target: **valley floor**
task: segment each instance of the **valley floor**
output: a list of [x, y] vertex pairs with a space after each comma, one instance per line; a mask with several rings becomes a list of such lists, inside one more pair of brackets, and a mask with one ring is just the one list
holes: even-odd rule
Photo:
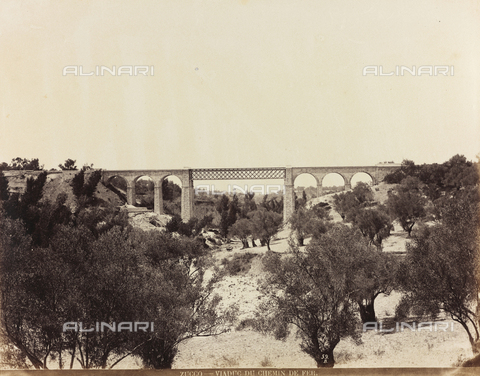
[[[449, 325], [447, 331], [438, 330], [412, 331], [407, 328], [402, 332], [384, 333], [369, 331], [362, 334], [362, 344], [357, 345], [350, 340], [342, 340], [336, 348], [334, 353], [336, 362], [335, 367], [450, 367], [458, 365], [460, 361], [473, 357], [466, 332], [458, 323], [454, 323], [451, 330], [451, 319], [444, 317], [438, 328], [446, 327], [445, 322]], [[286, 368], [317, 367], [313, 359], [300, 350], [299, 341], [292, 335], [285, 341], [277, 341], [273, 337], [263, 335], [249, 329], [237, 330], [232, 328], [231, 332], [215, 337], [194, 338], [182, 343], [172, 368], [278, 367]], [[219, 283], [217, 291], [223, 298], [224, 306], [237, 302], [240, 307], [239, 321], [253, 316], [253, 312], [262, 298], [257, 290], [258, 280], [262, 275], [261, 255], [266, 252], [266, 247], [259, 247], [242, 250], [240, 243], [234, 243], [234, 249], [228, 252], [224, 246], [216, 251], [214, 257], [219, 261], [236, 253], [247, 252], [258, 254], [252, 261], [251, 269], [242, 275], [229, 276]], [[396, 306], [400, 298], [401, 294], [395, 291], [388, 296], [381, 295], [376, 299], [375, 308], [379, 321], [392, 322]], [[397, 227], [384, 246], [384, 251], [399, 253], [405, 250], [406, 235]], [[271, 245], [272, 250], [276, 252], [286, 252], [288, 247], [287, 242], [289, 231], [283, 231]]]

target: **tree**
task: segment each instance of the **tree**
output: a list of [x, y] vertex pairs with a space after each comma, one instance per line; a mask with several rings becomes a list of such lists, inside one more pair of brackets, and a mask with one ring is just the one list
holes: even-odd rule
[[[257, 206], [255, 201], [254, 199], [255, 193], [253, 192], [246, 192], [244, 196], [243, 206], [242, 204], [241, 206], [239, 214], [239, 218], [243, 218], [248, 219], [248, 217], [249, 213], [254, 211], [257, 210]], [[252, 235], [252, 247], [256, 247], [255, 241]], [[248, 241], [246, 244], [248, 248]]]
[[82, 170], [86, 171], [93, 170], [94, 168], [94, 164], [92, 163], [90, 164], [86, 163], [82, 166]]
[[231, 227], [236, 221], [237, 219], [237, 215], [240, 211], [238, 195], [234, 194], [230, 203], [229, 203], [227, 220], [228, 224], [227, 229]]
[[415, 165], [414, 161], [406, 159], [404, 160], [403, 160], [401, 165], [401, 169], [404, 173], [406, 177], [410, 176], [411, 177], [415, 177], [418, 173], [418, 171], [419, 167]]
[[360, 204], [365, 204], [374, 200], [374, 195], [372, 190], [369, 184], [362, 182], [358, 182], [355, 186], [352, 191], [359, 203]]
[[398, 219], [403, 229], [408, 232], [410, 238], [413, 227], [417, 220], [425, 216], [426, 214], [425, 210], [426, 200], [421, 194], [419, 182], [418, 178], [407, 177], [398, 188], [398, 193], [389, 193], [386, 205], [389, 211], [393, 217]]
[[446, 166], [442, 164], [438, 164], [425, 164], [421, 166], [419, 172], [418, 177], [424, 185], [422, 189], [423, 193], [431, 200], [433, 201], [441, 197], [443, 191], [445, 191], [444, 182], [444, 177], [447, 170]]
[[85, 172], [82, 168], [82, 170], [74, 176], [71, 182], [72, 189], [74, 194], [77, 198], [81, 197], [83, 193], [83, 188], [85, 180]]
[[77, 160], [67, 159], [63, 165], [61, 164], [58, 165], [58, 167], [62, 170], [76, 170], [77, 168], [75, 164]]
[[368, 184], [359, 181], [352, 191], [345, 192], [338, 194], [334, 195], [334, 205], [337, 212], [341, 215], [343, 219], [349, 222], [355, 223], [355, 219], [360, 209], [368, 206], [372, 202], [374, 197], [373, 192]]
[[45, 172], [40, 173], [36, 178], [32, 177], [28, 178], [26, 182], [26, 187], [25, 191], [22, 196], [22, 203], [27, 206], [31, 205], [35, 205], [39, 202], [43, 195], [43, 188], [46, 182], [47, 176], [47, 172], [43, 171]]
[[182, 221], [181, 217], [178, 215], [173, 215], [171, 219], [166, 223], [166, 230], [169, 232], [174, 232], [178, 231], [179, 226]]
[[268, 211], [264, 209], [260, 209], [250, 213], [250, 217], [253, 225], [253, 236], [261, 240], [267, 245], [267, 249], [270, 250], [270, 242], [272, 238], [276, 235], [282, 225], [283, 219], [282, 215], [278, 213], [272, 211]]
[[89, 173], [88, 179], [85, 183], [85, 178], [86, 176], [85, 171], [86, 171], [83, 167], [82, 170], [73, 177], [71, 184], [73, 192], [76, 197], [80, 207], [93, 203], [95, 190], [96, 190], [97, 186], [101, 179], [102, 175], [101, 170], [96, 170]]
[[308, 200], [307, 201], [307, 196], [305, 190], [302, 191], [302, 196], [301, 198], [297, 198], [297, 194], [295, 193], [294, 192], [295, 210], [297, 210], [300, 208], [305, 207], [306, 204]]
[[291, 227], [292, 232], [294, 232], [299, 245], [304, 247], [304, 242], [305, 238], [311, 234], [312, 226], [312, 221], [314, 220], [314, 216], [313, 211], [305, 209], [302, 205], [294, 211], [289, 219], [289, 223]]
[[367, 208], [361, 209], [356, 217], [355, 222], [356, 225], [360, 230], [363, 235], [369, 239], [370, 243], [376, 245], [381, 251], [382, 245], [382, 240], [390, 236], [390, 232], [393, 228], [390, 217], [388, 215], [385, 207], [381, 206], [377, 208]]
[[[1, 315], [0, 336], [9, 346], [4, 347], [14, 362], [14, 367], [20, 364], [26, 365], [27, 359], [37, 369], [42, 368], [46, 352], [43, 340], [35, 341], [36, 332], [23, 323], [17, 316], [22, 313], [19, 309], [24, 307], [24, 301], [23, 278], [20, 278], [21, 272], [30, 259], [26, 257], [31, 247], [31, 239], [26, 232], [20, 220], [8, 219], [0, 209], [0, 267]], [[28, 310], [29, 317], [34, 316]]]
[[154, 291], [146, 298], [141, 299], [145, 308], [154, 318], [155, 329], [154, 333], [145, 334], [146, 342], [133, 354], [141, 359], [145, 367], [152, 368], [170, 368], [177, 352], [179, 343], [196, 336], [207, 336], [220, 334], [228, 331], [236, 315], [237, 307], [233, 306], [223, 312], [219, 312], [218, 308], [221, 298], [213, 293], [213, 288], [218, 276], [214, 277], [208, 281], [204, 281], [204, 272], [208, 264], [205, 258], [206, 252], [199, 242], [193, 239], [183, 238], [174, 238], [168, 233], [152, 233], [148, 234], [136, 231], [135, 242], [143, 251], [147, 259], [146, 266], [153, 268], [150, 272], [153, 277], [149, 279], [148, 288]]
[[389, 295], [392, 290], [395, 280], [395, 272], [397, 268], [397, 263], [395, 258], [372, 246], [366, 238], [355, 228], [339, 224], [333, 227], [327, 232], [321, 236], [312, 239], [312, 246], [319, 246], [326, 249], [337, 249], [338, 254], [335, 260], [330, 262], [337, 262], [342, 264], [346, 271], [347, 279], [347, 283], [351, 292], [351, 299], [358, 304], [361, 319], [363, 323], [376, 321], [374, 305], [375, 299], [381, 294]]
[[305, 207], [300, 207], [290, 216], [289, 223], [292, 231], [295, 235], [297, 241], [300, 246], [304, 246], [304, 241], [308, 236], [319, 237], [328, 230], [329, 226], [328, 221], [331, 219], [327, 212], [322, 207], [317, 205], [317, 206], [307, 210]]
[[227, 237], [230, 227], [235, 223], [237, 219], [237, 215], [240, 215], [241, 211], [238, 196], [234, 194], [231, 201], [227, 195], [223, 194], [220, 199], [216, 204], [216, 209], [220, 216], [220, 221], [219, 225], [220, 233], [225, 239]]
[[57, 197], [56, 203], [52, 203], [48, 200], [38, 204], [36, 208], [38, 215], [32, 234], [32, 238], [33, 244], [44, 248], [48, 247], [56, 232], [58, 225], [68, 225], [72, 219], [72, 214], [69, 208], [65, 204], [67, 197], [65, 193], [60, 193]]
[[217, 211], [220, 215], [220, 222], [219, 226], [220, 234], [224, 237], [226, 237], [228, 233], [229, 223], [229, 212], [230, 200], [228, 196], [224, 194], [223, 194], [220, 199], [216, 204], [216, 209]]
[[22, 195], [14, 194], [10, 194], [8, 201], [3, 202], [3, 207], [5, 210], [5, 215], [13, 219], [21, 219], [25, 225], [26, 230], [28, 234], [32, 235], [40, 218], [39, 203], [43, 195], [43, 190], [47, 177], [47, 172], [43, 171], [36, 177], [28, 177], [26, 183], [25, 191]]
[[0, 199], [1, 201], [5, 201], [8, 200], [9, 197], [8, 180], [3, 173], [2, 169], [1, 171], [0, 169]]
[[336, 211], [341, 215], [342, 219], [350, 222], [350, 221], [354, 220], [359, 207], [359, 203], [354, 193], [350, 191], [339, 194], [334, 194], [334, 206]]
[[444, 163], [446, 170], [445, 177], [444, 175], [443, 183], [446, 189], [453, 190], [453, 189], [458, 190], [462, 188], [470, 185], [474, 185], [478, 180], [478, 171], [477, 167], [473, 163], [466, 160], [465, 156], [456, 154], [448, 161]]
[[401, 167], [397, 170], [385, 177], [384, 181], [390, 184], [400, 184], [405, 179], [409, 177], [418, 177], [423, 184], [423, 192], [432, 200], [438, 199], [441, 195], [441, 192], [460, 189], [469, 185], [475, 184], [478, 179], [478, 167], [473, 163], [466, 160], [465, 156], [456, 154], [446, 162], [442, 164], [425, 164], [418, 167], [412, 160], [404, 160]]
[[243, 245], [242, 249], [249, 248], [248, 239], [252, 234], [252, 224], [251, 220], [245, 218], [241, 218], [233, 224], [230, 228], [229, 233], [229, 237], [238, 237]]
[[[127, 314], [127, 309], [132, 309], [131, 298], [139, 295], [132, 292], [129, 297], [121, 287], [136, 288], [131, 282], [132, 272], [126, 273], [130, 265], [121, 254], [127, 244], [123, 241], [114, 241], [113, 233], [106, 235], [96, 242], [87, 229], [83, 228], [62, 227], [57, 233], [49, 248], [13, 247], [6, 247], [6, 253], [2, 255], [2, 262], [9, 262], [2, 272], [2, 308], [3, 327], [8, 338], [28, 359], [35, 368], [47, 369], [47, 359], [54, 360], [58, 357], [60, 369], [65, 365], [61, 357], [70, 350], [72, 366], [75, 359], [79, 361], [83, 368], [104, 367], [111, 352], [119, 350], [127, 340], [126, 334], [108, 333], [74, 333], [61, 331], [64, 323], [74, 321], [90, 325], [97, 320], [109, 322], [112, 316], [118, 320], [123, 321], [132, 314]], [[108, 247], [108, 257], [98, 251]], [[99, 257], [105, 261], [99, 263]]]
[[480, 307], [479, 303], [480, 285], [479, 227], [480, 229], [479, 206], [480, 199], [477, 185], [458, 193], [450, 198], [444, 206], [441, 221], [430, 227], [425, 226], [412, 240], [407, 246], [407, 252], [405, 260], [398, 273], [400, 285], [405, 294], [402, 303], [399, 307], [413, 308], [414, 312], [434, 317], [442, 310], [449, 314], [452, 319], [461, 324], [467, 333], [474, 354], [480, 353]]
[[[111, 323], [139, 321], [155, 321], [155, 315], [147, 309], [156, 303], [151, 302], [152, 294], [156, 289], [152, 289], [151, 283], [157, 283], [153, 270], [142, 266], [144, 259], [138, 254], [139, 248], [132, 246], [130, 233], [116, 226], [100, 235], [98, 239], [92, 240], [91, 245], [81, 253], [75, 252], [77, 259], [77, 270], [72, 270], [71, 260], [67, 255], [71, 278], [76, 282], [70, 288], [75, 288], [77, 301], [69, 307], [70, 311], [67, 322], [82, 322], [85, 328], [94, 328], [97, 321]], [[132, 339], [132, 334], [127, 331], [120, 332], [100, 331], [94, 331], [85, 333], [67, 331], [64, 336], [65, 347], [69, 348], [72, 354], [76, 353], [75, 358], [84, 369], [93, 368], [110, 368], [143, 345], [148, 339], [141, 335]], [[60, 253], [64, 253], [75, 246], [64, 238], [54, 243]], [[165, 281], [161, 286], [166, 289]]]
[[41, 170], [43, 169], [43, 165], [39, 166], [39, 159], [37, 158], [31, 160], [24, 158], [17, 157], [17, 158], [12, 159], [9, 169], [14, 170], [32, 170], [36, 171]]
[[419, 166], [416, 166], [414, 162], [410, 160], [403, 160], [400, 168], [389, 174], [385, 175], [384, 181], [389, 184], [400, 184], [403, 179], [409, 176], [413, 177], [418, 175], [419, 171]]
[[333, 228], [318, 241], [312, 241], [302, 252], [295, 244], [291, 243], [289, 253], [284, 257], [269, 251], [262, 262], [267, 273], [261, 288], [268, 298], [260, 307], [256, 315], [257, 322], [255, 328], [260, 331], [273, 333], [277, 339], [285, 339], [294, 327], [301, 339], [301, 349], [314, 359], [318, 367], [333, 367], [335, 363], [333, 351], [341, 338], [351, 337], [359, 341], [360, 334], [356, 329], [357, 321], [349, 273], [344, 262], [346, 253], [350, 254], [348, 247], [355, 248], [355, 244], [346, 244], [343, 232]]
[[216, 204], [216, 209], [220, 214], [224, 212], [224, 211], [228, 211], [230, 200], [226, 194], [222, 194], [222, 195]]
[[164, 201], [172, 201], [180, 197], [181, 197], [181, 187], [180, 187], [172, 181], [169, 180], [165, 178], [162, 182], [162, 196]]
[[349, 258], [344, 260], [350, 273], [351, 283], [353, 292], [352, 297], [358, 305], [360, 316], [363, 323], [377, 321], [374, 307], [375, 299], [381, 294], [389, 295], [393, 289], [395, 282], [395, 273], [397, 269], [398, 263], [394, 256], [387, 254], [376, 248], [374, 248], [363, 239], [354, 231], [345, 229], [345, 238], [349, 239], [351, 245], [355, 241], [357, 244], [354, 251]]
[[154, 184], [152, 180], [148, 179], [144, 179], [140, 178], [139, 180], [138, 178], [135, 184], [135, 190], [136, 194], [141, 195], [146, 195], [154, 190]]
[[257, 206], [254, 200], [255, 193], [251, 192], [246, 192], [244, 196], [244, 201], [239, 214], [241, 219], [242, 218], [248, 218], [248, 214], [249, 212], [257, 210]]
[[[6, 340], [10, 358], [18, 358], [18, 363], [46, 370], [49, 361], [58, 360], [60, 369], [77, 362], [84, 368], [110, 368], [129, 355], [139, 357], [147, 368], [170, 368], [180, 342], [197, 335], [215, 335], [228, 330], [235, 316], [235, 307], [219, 313], [220, 297], [213, 295], [213, 287], [219, 277], [215, 275], [209, 280], [204, 280], [204, 271], [208, 264], [205, 251], [201, 243], [194, 239], [173, 237], [168, 233], [153, 232], [149, 234], [126, 227], [98, 211], [87, 208], [82, 210], [100, 218], [90, 221], [95, 224], [96, 234], [80, 220], [66, 225], [59, 225], [48, 247], [34, 247], [21, 221], [7, 218], [0, 212], [0, 244], [1, 334]], [[134, 333], [124, 332], [63, 330], [65, 323], [82, 323], [84, 328], [95, 328], [95, 322], [131, 322], [139, 320], [154, 323], [155, 331]]]
[[258, 205], [262, 208], [263, 208], [268, 211], [272, 211], [281, 214], [283, 213], [283, 197], [282, 195], [278, 201], [276, 196], [270, 199], [268, 199], [268, 195], [264, 195], [263, 197], [263, 201]]
[[314, 214], [316, 218], [321, 219], [327, 220], [331, 219], [329, 212], [331, 208], [329, 204], [324, 202], [320, 202], [315, 205], [311, 207], [311, 209]]

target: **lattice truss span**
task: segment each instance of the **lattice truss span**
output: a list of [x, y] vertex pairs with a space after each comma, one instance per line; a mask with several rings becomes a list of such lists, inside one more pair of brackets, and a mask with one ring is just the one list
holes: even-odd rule
[[191, 172], [191, 180], [240, 180], [263, 179], [285, 179], [286, 168], [226, 168], [224, 169], [193, 169]]

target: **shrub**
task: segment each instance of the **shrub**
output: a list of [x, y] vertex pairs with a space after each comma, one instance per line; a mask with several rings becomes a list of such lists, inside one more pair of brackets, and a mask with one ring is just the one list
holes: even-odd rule
[[263, 360], [260, 362], [260, 366], [263, 367], [272, 367], [273, 365], [271, 361], [268, 357], [269, 356], [265, 356]]
[[229, 275], [233, 276], [246, 273], [250, 270], [251, 266], [251, 260], [258, 255], [247, 252], [245, 253], [235, 253], [230, 261], [226, 257], [222, 261], [222, 265], [224, 266], [225, 270]]
[[167, 222], [166, 226], [166, 230], [169, 232], [177, 232], [182, 221], [181, 217], [178, 215], [173, 215], [173, 217]]

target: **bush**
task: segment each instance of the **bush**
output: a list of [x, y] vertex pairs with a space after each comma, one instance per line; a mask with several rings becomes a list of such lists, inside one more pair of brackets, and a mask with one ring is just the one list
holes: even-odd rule
[[235, 253], [230, 261], [226, 258], [222, 259], [222, 264], [224, 267], [225, 272], [232, 276], [234, 276], [247, 273], [251, 267], [251, 260], [258, 255], [247, 252], [245, 253]]
[[265, 356], [263, 360], [261, 361], [260, 366], [263, 367], [272, 367], [273, 365], [271, 361], [268, 357], [269, 356]]
[[163, 201], [163, 205], [164, 213], [170, 215], [176, 215], [180, 216], [181, 212], [181, 203], [179, 199], [178, 199], [174, 201]]
[[179, 215], [174, 215], [171, 219], [166, 225], [167, 232], [177, 232], [181, 235], [191, 237], [200, 233], [202, 229], [211, 224], [213, 218], [210, 214], [206, 216], [200, 220], [195, 217], [191, 218], [188, 222], [184, 223]]
[[[198, 335], [203, 336], [217, 335], [228, 331], [235, 319], [236, 307], [221, 312], [217, 309], [222, 297], [213, 294], [213, 283], [204, 283], [204, 273], [208, 265], [205, 251], [195, 239], [177, 238], [166, 232], [146, 232], [121, 226], [128, 219], [125, 213], [112, 213], [109, 218], [104, 211], [91, 207], [82, 209], [80, 213], [83, 217], [69, 223], [56, 226], [56, 230], [47, 247], [36, 247], [24, 227], [23, 221], [6, 218], [0, 207], [0, 275], [2, 318], [0, 329], [0, 357], [5, 364], [25, 368], [46, 369], [52, 361], [58, 360], [60, 369], [70, 364], [83, 369], [112, 367], [136, 350], [136, 355], [146, 368], [170, 368], [181, 342]], [[125, 332], [96, 331], [87, 333], [62, 331], [62, 325], [68, 321], [81, 322], [91, 329], [96, 321], [119, 322], [130, 318], [154, 323], [155, 331], [144, 333], [140, 331], [133, 336]]]
[[177, 232], [182, 221], [181, 217], [178, 215], [173, 215], [173, 217], [167, 222], [166, 226], [166, 230], [169, 232]]
[[186, 223], [182, 221], [179, 223], [178, 232], [180, 235], [184, 235], [185, 236], [190, 237], [193, 235], [195, 227], [198, 221], [196, 218], [192, 218], [187, 222]]
[[94, 194], [97, 186], [101, 179], [102, 175], [101, 170], [96, 170], [90, 173], [88, 180], [85, 181], [85, 173], [86, 169], [84, 167], [80, 172], [75, 175], [71, 182], [73, 192], [76, 197], [78, 202], [81, 204], [89, 205], [94, 203]]

